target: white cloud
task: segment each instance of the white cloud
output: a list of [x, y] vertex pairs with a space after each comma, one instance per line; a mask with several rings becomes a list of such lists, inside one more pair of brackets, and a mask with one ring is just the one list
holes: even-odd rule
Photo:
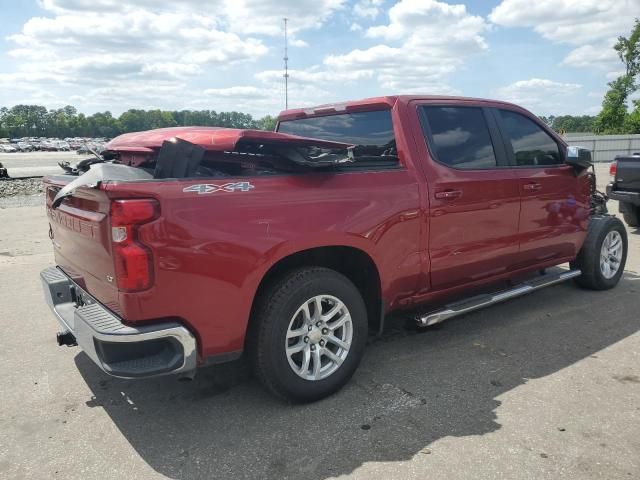
[[[72, 79], [85, 72], [98, 70], [111, 75], [123, 74], [131, 77], [153, 71], [171, 76], [180, 76], [196, 74], [201, 66], [251, 60], [266, 54], [267, 48], [261, 41], [253, 38], [241, 38], [237, 34], [218, 30], [212, 19], [188, 13], [157, 13], [137, 9], [131, 16], [118, 13], [77, 13], [60, 15], [53, 18], [32, 18], [23, 27], [21, 33], [10, 36], [9, 40], [19, 47], [9, 53], [15, 58], [28, 60], [21, 67], [27, 71], [37, 71], [66, 73]], [[43, 59], [42, 51], [48, 53]]]
[[618, 70], [616, 71], [611, 71], [606, 74], [606, 78], [608, 81], [612, 81], [615, 80], [627, 72], [623, 71], [624, 70]]
[[294, 37], [300, 31], [312, 28], [318, 28], [322, 25], [338, 10], [343, 8], [345, 0], [224, 0], [223, 12], [227, 23], [232, 31], [244, 34], [259, 34], [275, 36], [282, 36], [282, 19], [286, 17], [292, 20], [289, 24], [289, 31]]
[[619, 35], [628, 35], [632, 27], [635, 17], [640, 11], [640, 0], [538, 0], [534, 2], [529, 0], [504, 0], [489, 14], [489, 19], [495, 24], [508, 27], [522, 27], [531, 28], [548, 40], [579, 47], [569, 53], [562, 64], [579, 67], [593, 67], [603, 69], [611, 69], [619, 60], [611, 47]]
[[[225, 88], [214, 88], [205, 90], [203, 95], [191, 99], [187, 105], [191, 108], [210, 108], [211, 104], [215, 101], [216, 109], [224, 108], [248, 112], [259, 111], [275, 115], [283, 108], [284, 94], [284, 86], [282, 80], [282, 71], [278, 75], [265, 75], [260, 78], [260, 86], [237, 86]], [[310, 106], [325, 102], [331, 93], [317, 84], [293, 81], [290, 82], [289, 97], [290, 104], [299, 107]]]
[[[174, 2], [160, 2], [153, 0], [38, 0], [47, 15], [29, 19], [16, 34], [6, 37], [11, 49], [8, 53], [16, 66], [11, 73], [0, 74], [0, 87], [6, 87], [0, 94], [1, 103], [18, 101], [33, 102], [46, 96], [43, 92], [50, 92], [48, 105], [57, 106], [60, 102], [67, 103], [72, 96], [84, 99], [76, 103], [82, 109], [118, 109], [119, 105], [143, 108], [157, 106], [181, 108], [183, 104], [198, 102], [198, 95], [191, 86], [194, 82], [211, 84], [210, 77], [218, 84], [234, 66], [253, 63], [269, 54], [268, 39], [282, 35], [282, 17], [289, 17], [290, 46], [301, 48], [309, 46], [300, 36], [305, 29], [318, 28], [343, 6], [344, 0], [184, 0]], [[280, 105], [280, 94], [261, 87], [234, 86], [207, 90], [208, 102], [215, 93], [222, 99], [237, 99], [242, 95], [263, 100], [265, 95], [270, 94], [274, 105]], [[260, 114], [265, 110], [251, 109]]]
[[[289, 104], [298, 107], [311, 106], [326, 103], [328, 99], [337, 100], [336, 92], [340, 92], [345, 86], [353, 85], [371, 78], [371, 74], [367, 72], [358, 72], [352, 73], [330, 71], [321, 66], [316, 65], [307, 69], [295, 69], [289, 70]], [[272, 93], [277, 92], [277, 100], [284, 98], [283, 70], [267, 70], [255, 73], [255, 78], [264, 90]], [[281, 102], [274, 106], [276, 110], [283, 106]]]
[[289, 40], [289, 45], [299, 48], [304, 48], [309, 47], [309, 45], [306, 41], [299, 39], [291, 39], [293, 40]]
[[612, 40], [600, 42], [596, 45], [587, 44], [574, 49], [566, 56], [562, 63], [566, 66], [592, 68], [596, 68], [601, 70], [610, 71], [620, 67], [622, 65], [616, 53], [613, 49], [613, 45], [616, 41]]
[[[56, 13], [79, 12], [114, 12], [139, 8], [143, 8], [149, 10], [158, 10], [163, 9], [162, 3], [155, 0], [129, 0], [125, 2], [118, 0], [37, 0], [42, 8]], [[178, 10], [202, 8], [203, 1], [199, 0], [180, 0], [171, 8]], [[219, 7], [223, 2], [219, 0], [211, 0], [207, 3], [209, 7]]]
[[452, 42], [456, 44], [472, 44], [477, 47], [486, 48], [486, 43], [481, 36], [487, 29], [488, 25], [482, 17], [469, 15], [464, 4], [457, 4], [453, 5], [435, 0], [401, 0], [389, 9], [389, 24], [372, 27], [367, 31], [367, 35], [373, 38], [380, 37], [389, 40], [420, 37], [422, 43], [441, 46]]
[[540, 0], [533, 2], [526, 0], [503, 0], [499, 5], [495, 7], [489, 16], [490, 20], [499, 25], [515, 27], [530, 27], [546, 38], [554, 41], [573, 44], [583, 44], [594, 40], [613, 37], [625, 33], [633, 23], [634, 13], [638, 13], [640, 2], [636, 0]]
[[381, 13], [381, 7], [383, 3], [383, 0], [360, 0], [353, 6], [353, 12], [356, 16], [374, 19]]
[[509, 85], [500, 88], [496, 90], [496, 98], [502, 100], [515, 103], [531, 110], [537, 114], [559, 113], [566, 110], [567, 101], [581, 91], [583, 85], [572, 83], [566, 83], [558, 82], [546, 79], [532, 78], [533, 79], [517, 81]]
[[434, 0], [401, 0], [388, 10], [389, 24], [370, 27], [366, 32], [366, 36], [381, 42], [367, 49], [355, 49], [345, 54], [329, 55], [324, 62], [329, 70], [352, 73], [363, 72], [375, 76], [384, 89], [408, 92], [452, 93], [452, 89], [446, 85], [446, 76], [461, 67], [468, 56], [481, 53], [488, 48], [485, 40], [482, 35], [490, 28], [482, 17], [470, 15], [463, 4], [452, 5]]
[[[353, 72], [339, 71], [333, 71], [321, 69], [318, 65], [305, 70], [289, 70], [289, 82], [292, 84], [301, 84], [321, 86], [333, 83], [337, 84], [352, 83], [372, 77], [373, 73], [369, 71], [363, 70]], [[283, 74], [282, 70], [269, 70], [257, 73], [255, 77], [262, 82], [267, 83], [281, 83]]]
[[257, 98], [268, 98], [270, 95], [262, 89], [254, 86], [232, 86], [234, 87], [205, 89], [203, 93], [206, 95], [215, 97], [238, 98], [244, 98], [248, 97]]
[[255, 34], [280, 35], [282, 31], [282, 20], [285, 16], [292, 20], [289, 31], [294, 34], [305, 29], [319, 27], [336, 11], [342, 9], [345, 0], [209, 0], [180, 0], [172, 2], [152, 0], [39, 0], [40, 5], [46, 10], [62, 15], [70, 13], [115, 13], [126, 14], [133, 11], [143, 10], [149, 12], [184, 12], [209, 18], [215, 19], [232, 31], [243, 34]]
[[593, 105], [588, 107], [583, 110], [583, 114], [586, 115], [596, 116], [602, 109], [603, 108], [599, 105]]

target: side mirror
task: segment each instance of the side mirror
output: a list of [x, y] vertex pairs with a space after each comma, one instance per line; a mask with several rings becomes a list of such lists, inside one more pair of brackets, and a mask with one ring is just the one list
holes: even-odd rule
[[568, 146], [566, 153], [566, 159], [565, 163], [572, 166], [580, 171], [586, 169], [590, 168], [592, 165], [592, 158], [591, 151], [587, 148], [576, 146]]

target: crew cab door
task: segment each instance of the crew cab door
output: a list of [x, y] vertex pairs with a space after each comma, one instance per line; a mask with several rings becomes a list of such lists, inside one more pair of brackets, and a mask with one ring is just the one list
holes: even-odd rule
[[504, 144], [509, 160], [518, 176], [519, 192], [521, 199], [521, 207], [519, 225], [519, 240], [520, 248], [518, 266], [523, 267], [539, 264], [556, 259], [564, 259], [577, 255], [577, 246], [581, 245], [587, 226], [589, 211], [589, 193], [583, 178], [578, 178], [572, 167], [564, 163], [564, 147], [540, 123], [523, 113], [507, 109], [493, 109], [494, 116], [502, 134]]
[[430, 262], [431, 290], [441, 290], [470, 283], [503, 273], [512, 268], [518, 253], [518, 221], [520, 202], [518, 179], [508, 165], [505, 152], [491, 112], [486, 108], [462, 103], [436, 104], [426, 102], [417, 106], [423, 135], [424, 157], [423, 165], [429, 192], [429, 231], [428, 246]]

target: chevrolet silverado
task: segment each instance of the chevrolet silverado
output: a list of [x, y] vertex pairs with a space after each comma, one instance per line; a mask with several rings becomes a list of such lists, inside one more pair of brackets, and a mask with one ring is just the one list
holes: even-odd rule
[[[513, 103], [457, 97], [391, 96], [281, 112], [275, 132], [197, 127], [163, 129], [122, 135], [107, 144], [105, 151], [45, 179], [47, 212], [56, 265], [41, 272], [46, 299], [61, 326], [58, 344], [80, 347], [105, 373], [131, 379], [172, 373], [192, 377], [198, 366], [227, 362], [246, 354], [266, 389], [291, 401], [313, 401], [339, 390], [354, 373], [362, 357], [368, 333], [382, 330], [387, 314], [402, 310], [422, 327], [573, 278], [582, 287], [599, 290], [615, 287], [623, 273], [627, 252], [627, 233], [621, 221], [606, 212], [606, 197], [596, 191], [589, 150], [569, 146], [534, 115]], [[569, 262], [569, 269], [548, 269]]]

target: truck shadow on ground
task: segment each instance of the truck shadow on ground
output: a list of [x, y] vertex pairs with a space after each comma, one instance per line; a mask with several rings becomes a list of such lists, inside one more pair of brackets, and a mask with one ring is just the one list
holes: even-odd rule
[[286, 405], [264, 392], [242, 363], [202, 369], [192, 382], [179, 382], [169, 377], [134, 382], [114, 379], [100, 372], [83, 353], [76, 356], [76, 365], [94, 394], [86, 406], [103, 408], [141, 457], [158, 472], [174, 479], [205, 478], [304, 478], [315, 480], [349, 473], [366, 462], [408, 461], [435, 441], [446, 436], [484, 435], [501, 428], [496, 415], [502, 394], [534, 379], [550, 375], [580, 360], [598, 361], [597, 352], [640, 330], [640, 317], [629, 318], [629, 304], [640, 306], [640, 277], [628, 271], [618, 288], [605, 292], [586, 292], [567, 283], [445, 323], [439, 328], [418, 332], [405, 328], [401, 318], [392, 319], [383, 337], [370, 343], [360, 368], [347, 388], [331, 398], [309, 405]]

